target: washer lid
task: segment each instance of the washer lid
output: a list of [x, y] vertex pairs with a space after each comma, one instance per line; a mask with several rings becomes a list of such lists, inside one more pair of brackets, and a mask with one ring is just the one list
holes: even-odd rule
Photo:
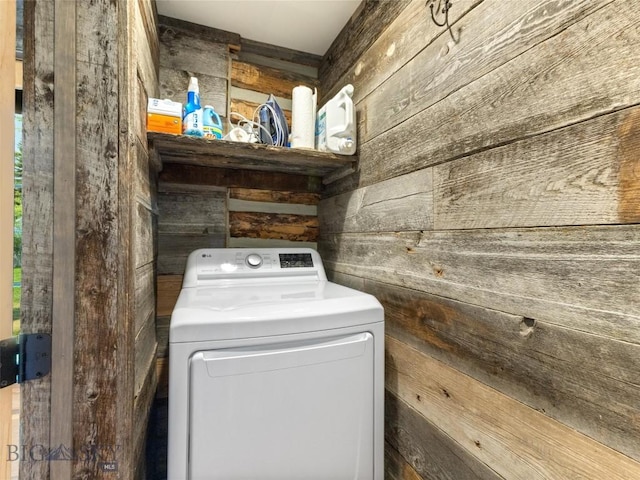
[[173, 311], [170, 329], [170, 343], [248, 338], [334, 329], [383, 321], [383, 308], [372, 295], [329, 282], [322, 282], [283, 284], [256, 284], [240, 286], [228, 286], [183, 288]]

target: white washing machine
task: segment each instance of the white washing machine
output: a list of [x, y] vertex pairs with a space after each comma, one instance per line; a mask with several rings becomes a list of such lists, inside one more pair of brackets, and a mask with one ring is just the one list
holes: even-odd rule
[[383, 474], [384, 329], [383, 308], [373, 296], [327, 281], [320, 257], [315, 250], [301, 248], [279, 249], [204, 249], [193, 252], [188, 260], [181, 292], [171, 318], [170, 341], [168, 480], [382, 480]]

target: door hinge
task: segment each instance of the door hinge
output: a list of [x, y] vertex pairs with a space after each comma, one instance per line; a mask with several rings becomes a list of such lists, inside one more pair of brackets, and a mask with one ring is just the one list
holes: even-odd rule
[[10, 385], [44, 377], [50, 372], [51, 364], [51, 338], [50, 334], [37, 333], [33, 334], [24, 334], [0, 340], [0, 389]]

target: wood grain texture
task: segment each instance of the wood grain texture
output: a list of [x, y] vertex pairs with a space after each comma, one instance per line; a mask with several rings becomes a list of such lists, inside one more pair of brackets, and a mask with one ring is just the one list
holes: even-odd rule
[[[332, 85], [323, 84], [323, 101], [334, 96], [345, 85], [351, 83], [355, 87], [353, 99], [357, 105], [370, 94], [374, 94], [378, 87], [383, 88], [382, 84], [397, 71], [420, 53], [426, 47], [437, 39], [444, 49], [453, 44], [448, 32], [435, 24], [432, 20], [427, 3], [421, 0], [412, 0], [363, 53], [352, 63], [341, 77]], [[483, 0], [460, 0], [449, 10], [449, 20], [458, 38], [461, 29], [455, 23]], [[449, 56], [438, 56], [440, 62], [449, 61]], [[430, 76], [430, 70], [423, 70], [423, 76]], [[407, 91], [410, 86], [403, 85], [403, 91]], [[465, 29], [464, 36], [468, 35]]]
[[[51, 317], [53, 297], [53, 168], [54, 164], [53, 143], [53, 72], [54, 2], [26, 2], [24, 6], [24, 31], [23, 150], [23, 240], [22, 266], [21, 333], [51, 332]], [[21, 442], [30, 445], [49, 445], [50, 433], [50, 404], [51, 374], [40, 381], [21, 384]], [[49, 480], [49, 462], [19, 462], [20, 478]]]
[[[76, 191], [76, 176], [80, 173], [77, 165], [78, 154], [81, 144], [76, 137], [76, 129], [83, 129], [83, 121], [76, 121], [77, 109], [77, 95], [76, 77], [82, 78], [84, 71], [76, 65], [76, 55], [83, 59], [82, 47], [77, 49], [77, 43], [83, 44], [82, 33], [75, 20], [76, 14], [82, 17], [82, 8], [78, 12], [72, 3], [57, 1], [55, 6], [54, 49], [55, 76], [54, 81], [54, 145], [53, 254], [54, 292], [52, 310], [52, 338], [51, 375], [54, 380], [51, 388], [50, 445], [73, 445], [77, 437], [77, 430], [74, 431], [74, 404], [76, 400], [74, 389], [74, 365], [77, 360], [76, 341], [83, 341], [75, 317], [81, 301], [76, 304], [76, 279], [82, 286], [82, 262], [76, 260], [76, 254], [82, 254], [82, 248], [77, 245], [79, 239], [76, 237], [77, 211], [76, 199], [83, 201], [82, 193]], [[50, 465], [51, 476], [62, 480], [71, 479], [76, 466], [69, 462], [57, 462]]]
[[365, 281], [365, 290], [379, 298], [385, 309], [387, 334], [431, 356], [574, 429], [635, 459], [640, 460], [640, 426], [628, 419], [640, 418], [640, 407], [637, 400], [640, 394], [640, 387], [633, 382], [640, 374], [640, 366], [633, 360], [640, 355], [640, 345], [606, 339], [596, 335], [562, 327], [517, 315], [513, 315], [378, 282]]
[[640, 286], [639, 226], [592, 227], [424, 232], [324, 235], [319, 241], [319, 250], [328, 268], [344, 273], [411, 288], [534, 319], [627, 342], [640, 343], [637, 302]]
[[337, 155], [332, 153], [298, 149], [251, 143], [241, 143], [228, 141], [158, 133], [149, 133], [149, 139], [164, 164], [175, 163], [223, 168], [229, 168], [322, 176], [332, 171], [355, 161], [354, 157]]
[[234, 199], [258, 202], [268, 202], [294, 204], [311, 205], [317, 205], [320, 200], [320, 194], [307, 192], [281, 191], [260, 189], [240, 188], [229, 188], [228, 194], [230, 199]]
[[317, 216], [301, 215], [279, 214], [252, 212], [235, 212], [229, 211], [229, 233], [231, 237], [242, 237], [266, 239], [275, 239], [295, 241], [316, 242], [318, 237], [318, 220]]
[[388, 480], [421, 480], [423, 479], [400, 454], [398, 451], [387, 443], [385, 443], [384, 470], [384, 478]]
[[[360, 184], [365, 185], [522, 138], [547, 132], [637, 103], [637, 93], [640, 89], [640, 65], [633, 61], [640, 39], [634, 32], [640, 13], [624, 1], [604, 7], [545, 41], [530, 49], [431, 106], [422, 110], [394, 128], [381, 127], [388, 115], [383, 108], [367, 109], [365, 122], [383, 133], [368, 141], [370, 129], [362, 133], [360, 155], [367, 160], [360, 162]], [[612, 68], [610, 58], [614, 58], [626, 68]], [[417, 142], [413, 139], [433, 137], [433, 142]], [[613, 22], [606, 20], [614, 17], [620, 20]], [[400, 150], [403, 155], [391, 155]]]
[[168, 357], [169, 353], [169, 338], [170, 334], [171, 310], [168, 315], [162, 316], [158, 316], [155, 323], [156, 331], [156, 337], [158, 346], [157, 351], [157, 357], [160, 358]]
[[317, 251], [317, 243], [309, 241], [297, 241], [272, 238], [252, 238], [244, 237], [240, 238], [232, 237], [228, 237], [226, 245], [227, 248], [280, 248], [284, 249], [293, 248], [311, 248]]
[[[456, 15], [464, 14], [456, 26], [462, 29], [459, 43], [453, 44], [450, 37], [445, 34], [431, 42], [396, 74], [384, 79], [388, 73], [384, 72], [379, 85], [360, 107], [366, 110], [363, 141], [370, 139], [400, 123], [466, 86], [471, 85], [484, 76], [517, 59], [517, 57], [536, 47], [542, 51], [547, 50], [542, 46], [548, 41], [554, 42], [553, 37], [599, 9], [611, 0], [601, 0], [589, 2], [557, 0], [542, 2], [518, 2], [508, 9], [496, 9], [494, 1], [481, 2], [475, 9], [473, 3], [463, 6], [458, 4], [450, 11]], [[553, 67], [556, 57], [546, 58], [546, 68]], [[430, 15], [424, 5], [423, 14], [429, 20]], [[576, 53], [570, 49], [566, 53], [569, 58]], [[465, 15], [465, 7], [470, 10]], [[404, 35], [400, 31], [393, 34]], [[431, 33], [426, 39], [433, 38]], [[529, 79], [533, 72], [528, 72]]]
[[159, 217], [158, 230], [159, 234], [198, 234], [207, 235], [224, 234], [226, 230], [226, 192], [215, 191], [185, 193], [181, 192], [160, 193], [158, 197]]
[[491, 465], [492, 470], [504, 478], [530, 480], [557, 478], [602, 478], [626, 480], [640, 476], [640, 463], [633, 460], [516, 401], [388, 336], [386, 342], [386, 387], [390, 392], [416, 410], [480, 461]]
[[[159, 28], [160, 50], [160, 65], [168, 69], [192, 72], [194, 76], [205, 75], [209, 77], [227, 78], [229, 67], [229, 53], [227, 44], [214, 42], [199, 36], [194, 33], [179, 29], [168, 28], [161, 23]], [[184, 85], [185, 99], [188, 82]]]
[[322, 60], [321, 56], [309, 53], [273, 45], [244, 38], [241, 38], [241, 48], [238, 54], [241, 57], [246, 54], [271, 58], [285, 61], [296, 64], [304, 65], [317, 68]]
[[434, 167], [435, 229], [486, 228], [601, 224], [637, 223], [639, 217], [633, 214], [633, 208], [620, 207], [621, 203], [637, 205], [640, 198], [640, 176], [633, 173], [629, 151], [640, 147], [640, 108], [632, 108], [601, 117], [456, 160]]
[[232, 46], [240, 45], [241, 39], [239, 34], [209, 27], [186, 21], [161, 15], [158, 15], [160, 42], [164, 42], [164, 36], [177, 37], [185, 35], [189, 37], [197, 37], [210, 43], [215, 43], [226, 44]]
[[301, 174], [287, 174], [276, 172], [268, 172], [249, 170], [214, 168], [169, 163], [164, 166], [159, 176], [160, 185], [165, 184], [178, 184], [194, 186], [205, 186], [214, 185], [226, 187], [242, 187], [260, 189], [287, 190], [298, 192], [320, 192], [322, 184], [318, 177]]
[[132, 216], [133, 220], [132, 227], [132, 236], [131, 238], [134, 267], [137, 269], [153, 262], [157, 252], [155, 234], [155, 229], [157, 226], [157, 216], [144, 205], [136, 201], [132, 208], [133, 209]]
[[181, 275], [157, 275], [157, 296], [156, 313], [158, 317], [167, 316], [171, 315], [181, 289], [183, 276]]
[[[125, 47], [118, 40], [121, 25], [118, 6], [106, 1], [78, 5], [77, 27], [79, 33], [78, 44], [77, 77], [81, 82], [76, 94], [84, 115], [78, 115], [77, 148], [83, 155], [77, 167], [76, 234], [76, 300], [73, 408], [73, 446], [124, 444], [131, 447], [129, 433], [132, 429], [131, 413], [120, 402], [131, 405], [133, 370], [126, 367], [125, 360], [133, 346], [127, 325], [131, 314], [123, 295], [129, 295], [127, 279], [119, 276], [120, 271], [131, 276], [128, 230], [129, 202], [122, 203], [119, 189], [121, 168], [130, 173], [126, 152], [119, 151], [120, 125], [115, 119], [120, 118], [119, 47]], [[73, 462], [73, 476], [88, 476], [99, 479], [106, 478], [97, 457]], [[131, 469], [130, 451], [117, 451], [117, 460], [122, 473]]]
[[153, 262], [136, 269], [134, 281], [135, 288], [134, 307], [134, 318], [135, 316], [134, 333], [137, 335], [140, 330], [144, 325], [150, 314], [155, 314], [156, 301], [155, 274], [155, 266]]
[[271, 45], [265, 45], [274, 50], [273, 56], [268, 56], [266, 51], [264, 55], [252, 50], [241, 49], [241, 50], [232, 55], [232, 59], [238, 60], [245, 63], [265, 66], [302, 75], [316, 79], [318, 78], [318, 70], [317, 66], [312, 66], [294, 62], [294, 61], [278, 58], [279, 56], [286, 57], [286, 53], [282, 55], [277, 55], [281, 48]]
[[341, 232], [407, 230], [424, 230], [433, 228], [433, 177], [431, 169], [424, 169], [413, 173], [388, 180], [347, 193], [325, 199], [319, 205], [318, 213], [321, 231], [326, 233]]
[[158, 234], [158, 264], [157, 271], [158, 275], [171, 274], [184, 274], [187, 257], [194, 250], [201, 248], [221, 248], [225, 247], [225, 233], [213, 233], [211, 234]]
[[325, 54], [319, 69], [319, 77], [321, 85], [328, 89], [335, 85], [338, 80], [356, 61], [410, 2], [410, 0], [364, 0], [343, 28]]
[[[132, 398], [134, 398], [139, 392], [145, 388], [144, 382], [148, 380], [149, 370], [155, 360], [157, 347], [156, 332], [155, 313], [151, 311], [149, 315], [145, 320], [140, 330], [136, 332], [134, 354], [134, 385]], [[145, 422], [146, 418], [139, 418], [137, 422]], [[131, 428], [136, 428], [134, 423]]]
[[305, 85], [311, 88], [318, 86], [318, 79], [295, 73], [269, 67], [233, 60], [231, 63], [231, 75], [230, 80], [232, 86], [243, 88], [267, 94], [271, 94], [291, 99], [293, 88], [299, 85]]
[[[255, 118], [254, 114], [260, 104], [246, 100], [238, 99], [232, 97], [230, 100], [230, 112], [239, 114], [243, 116], [247, 119], [251, 119]], [[287, 121], [288, 126], [291, 127], [291, 116], [292, 114], [290, 109], [282, 109], [283, 113]], [[230, 119], [235, 125], [241, 118], [230, 113]]]
[[424, 417], [412, 407], [387, 390], [385, 394], [385, 437], [387, 444], [392, 451], [401, 452], [409, 460], [400, 463], [402, 470], [401, 480], [408, 470], [409, 479], [415, 474], [420, 479], [457, 480], [499, 480], [503, 478], [490, 469], [486, 464], [479, 460], [454, 440]]

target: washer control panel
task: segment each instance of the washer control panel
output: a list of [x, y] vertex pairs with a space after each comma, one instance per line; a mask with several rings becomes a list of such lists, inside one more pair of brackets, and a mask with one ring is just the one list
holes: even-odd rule
[[195, 250], [189, 257], [182, 286], [192, 286], [213, 284], [219, 281], [232, 281], [236, 279], [279, 277], [285, 278], [311, 276], [320, 279], [327, 279], [318, 253], [314, 250], [309, 248], [216, 248]]

